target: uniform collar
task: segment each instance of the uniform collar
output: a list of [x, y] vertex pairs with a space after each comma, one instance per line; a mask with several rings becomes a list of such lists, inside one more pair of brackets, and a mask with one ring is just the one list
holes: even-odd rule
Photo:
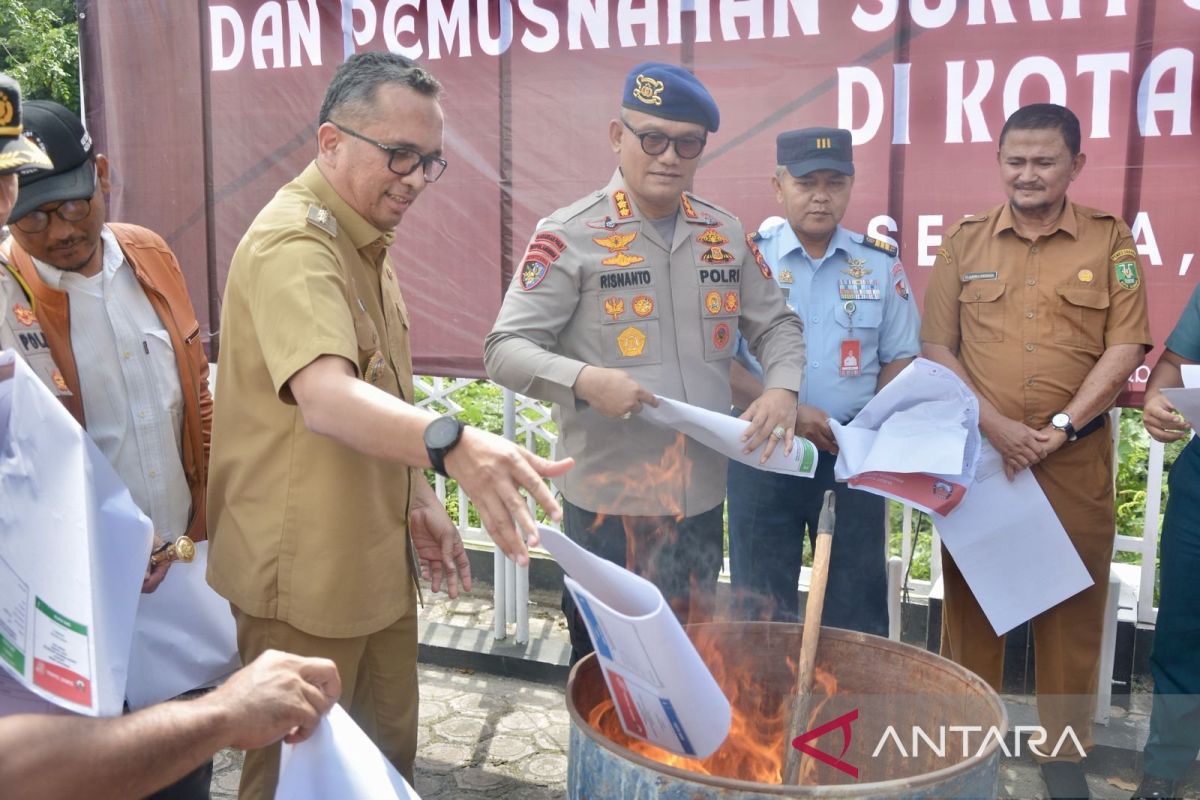
[[812, 258], [799, 240], [792, 226], [785, 221], [780, 227], [779, 238], [781, 255], [787, 255], [799, 249], [809, 261], [822, 262], [839, 250], [847, 253], [851, 252], [850, 246], [855, 243], [849, 232], [839, 224], [836, 228], [827, 246], [824, 256], [819, 259]]
[[357, 251], [375, 243], [380, 243], [385, 248], [391, 245], [395, 237], [394, 231], [380, 231], [344, 201], [321, 172], [315, 160], [296, 178], [297, 182], [313, 193], [316, 197], [330, 212], [337, 221], [338, 228], [350, 237], [351, 242]]
[[[1067, 198], [1064, 202], [1064, 206], [1049, 235], [1062, 231], [1074, 239], [1078, 239], [1077, 230], [1077, 221], [1074, 204]], [[997, 235], [1007, 229], [1011, 229], [1016, 234], [1013, 216], [1010, 203], [1005, 202], [1000, 208], [997, 218], [993, 236]]]

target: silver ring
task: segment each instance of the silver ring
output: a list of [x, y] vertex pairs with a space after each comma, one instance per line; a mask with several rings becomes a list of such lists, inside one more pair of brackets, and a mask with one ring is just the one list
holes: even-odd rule
[[780, 439], [784, 438], [786, 431], [784, 427], [778, 424], [771, 432], [770, 436], [776, 439]]
[[623, 420], [628, 420], [632, 418], [633, 412], [632, 411], [628, 411], [619, 416]]

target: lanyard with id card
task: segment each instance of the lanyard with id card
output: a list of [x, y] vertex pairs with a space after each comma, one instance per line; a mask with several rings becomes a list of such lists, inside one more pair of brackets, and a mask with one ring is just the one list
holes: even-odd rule
[[848, 325], [847, 337], [840, 342], [839, 367], [839, 377], [858, 377], [861, 373], [861, 341], [853, 335], [853, 318], [857, 308], [854, 300], [848, 300], [843, 303], [843, 308], [846, 313]]

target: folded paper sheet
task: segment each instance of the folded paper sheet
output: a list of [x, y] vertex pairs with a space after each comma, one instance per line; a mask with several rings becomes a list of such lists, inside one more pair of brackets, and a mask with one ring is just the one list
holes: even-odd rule
[[810, 478], [814, 475], [817, 463], [817, 450], [813, 443], [800, 437], [794, 439], [792, 452], [785, 454], [782, 444], [778, 444], [766, 464], [760, 464], [761, 448], [749, 454], [743, 452], [745, 444], [740, 438], [751, 423], [731, 416], [658, 396], [659, 407], [644, 406], [640, 416], [653, 423], [678, 430], [698, 442], [743, 464], [768, 471]]
[[1004, 472], [1000, 454], [985, 441], [971, 490], [951, 516], [934, 515], [934, 521], [942, 540], [998, 636], [1092, 585], [1093, 581], [1031, 470], [1025, 468], [1010, 483]]
[[915, 359], [871, 400], [848, 424], [830, 423], [839, 450], [834, 476], [852, 487], [904, 502], [931, 513], [948, 514], [962, 502], [971, 484], [979, 456], [981, 438], [978, 427], [979, 410], [976, 396], [952, 371], [927, 359]]
[[335, 704], [308, 739], [295, 745], [283, 744], [279, 776], [275, 797], [278, 800], [421, 800], [418, 795], [340, 705]]
[[134, 617], [153, 536], [152, 527], [106, 460], [71, 416], [13, 351], [2, 351], [0, 363], [13, 369], [12, 378], [0, 381], [0, 666], [30, 691], [68, 710], [91, 715], [118, 715], [122, 711]]
[[540, 526], [542, 545], [553, 555], [567, 574], [564, 582], [573, 595], [586, 624], [624, 732], [681, 755], [704, 758], [717, 749], [727, 736], [731, 718], [730, 704], [659, 591], [651, 582], [587, 551], [556, 530]]
[[190, 690], [213, 685], [241, 666], [236, 644], [236, 626], [228, 601], [217, 594], [205, 581], [208, 542], [198, 542], [193, 562], [173, 564], [166, 577], [154, 593], [141, 595], [130, 654], [130, 670], [126, 690], [127, 700], [133, 710], [170, 699]]

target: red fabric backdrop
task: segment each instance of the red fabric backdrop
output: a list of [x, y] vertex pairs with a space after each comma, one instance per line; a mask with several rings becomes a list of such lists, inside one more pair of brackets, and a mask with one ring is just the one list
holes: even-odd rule
[[[857, 184], [844, 225], [898, 240], [919, 300], [941, 232], [957, 218], [1003, 200], [995, 166], [996, 136], [1012, 106], [1048, 100], [1067, 103], [1081, 118], [1088, 164], [1070, 195], [1075, 201], [1117, 212], [1135, 226], [1156, 343], [1164, 340], [1200, 275], [1200, 265], [1189, 271], [1198, 242], [1193, 206], [1200, 183], [1196, 67], [1200, 41], [1200, 0], [907, 0], [722, 2], [718, 0], [516, 0], [323, 0], [115, 3], [81, 0], [86, 114], [89, 127], [114, 166], [113, 217], [150, 226], [167, 237], [183, 263], [203, 325], [215, 327], [228, 261], [246, 226], [269, 197], [313, 157], [315, 116], [331, 73], [350, 51], [389, 48], [421, 59], [445, 85], [447, 172], [404, 220], [392, 253], [414, 321], [414, 356], [420, 373], [479, 376], [482, 340], [495, 315], [512, 266], [539, 218], [606, 182], [616, 163], [605, 139], [625, 73], [640, 60], [664, 60], [693, 68], [722, 106], [722, 129], [712, 137], [694, 188], [754, 226], [778, 210], [769, 184], [777, 132], [818, 124], [855, 128]], [[1137, 391], [1149, 372], [1143, 367], [1129, 387]]]

